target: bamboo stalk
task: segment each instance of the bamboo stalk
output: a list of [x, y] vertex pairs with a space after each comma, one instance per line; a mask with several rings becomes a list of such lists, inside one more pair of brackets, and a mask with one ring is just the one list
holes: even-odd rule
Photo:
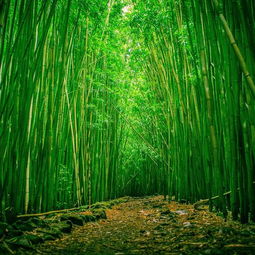
[[233, 34], [225, 18], [219, 5], [218, 0], [213, 0], [214, 5], [218, 15], [223, 25], [225, 31], [229, 39], [231, 46], [232, 46], [236, 56], [238, 60], [245, 78], [252, 93], [253, 97], [255, 97], [255, 85], [253, 80], [249, 72], [247, 65], [243, 56], [237, 44]]

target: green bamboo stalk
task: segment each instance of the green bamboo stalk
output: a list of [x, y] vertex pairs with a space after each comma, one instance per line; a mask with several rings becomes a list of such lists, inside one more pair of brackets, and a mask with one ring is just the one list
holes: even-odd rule
[[248, 70], [248, 68], [244, 58], [237, 44], [233, 34], [225, 18], [219, 5], [218, 0], [213, 0], [214, 5], [216, 9], [218, 15], [221, 21], [225, 31], [229, 39], [231, 46], [232, 46], [236, 56], [238, 60], [244, 75], [244, 76], [253, 95], [255, 98], [255, 85], [253, 80]]

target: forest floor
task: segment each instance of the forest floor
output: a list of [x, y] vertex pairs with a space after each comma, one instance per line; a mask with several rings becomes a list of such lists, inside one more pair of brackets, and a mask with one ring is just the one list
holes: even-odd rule
[[220, 254], [255, 254], [255, 225], [252, 224], [242, 225], [237, 222], [229, 221], [225, 222], [223, 218], [205, 210], [201, 211], [195, 210], [192, 205], [182, 204], [164, 201], [162, 196], [152, 196], [154, 197], [136, 198], [130, 198], [127, 202], [116, 205], [111, 208], [106, 210], [107, 219], [102, 219], [96, 222], [91, 222], [87, 223], [83, 226], [76, 226], [70, 234], [65, 234], [62, 238], [52, 241], [48, 241], [35, 247], [33, 251], [18, 250], [14, 254], [52, 254], [56, 255], [61, 254], [113, 254], [117, 255], [126, 254]]

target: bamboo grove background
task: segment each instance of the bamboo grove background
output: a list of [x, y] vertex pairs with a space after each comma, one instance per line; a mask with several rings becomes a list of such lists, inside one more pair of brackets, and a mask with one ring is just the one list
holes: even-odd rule
[[[119, 97], [110, 91], [116, 86], [113, 72], [109, 72], [113, 64], [118, 65], [119, 57], [110, 55], [108, 43], [112, 47], [113, 36], [109, 30], [109, 21], [114, 1], [101, 1], [97, 3], [78, 1], [30, 1], [5, 1], [4, 11], [2, 15], [1, 48], [1, 148], [0, 200], [2, 208], [12, 206], [19, 211], [47, 211], [57, 206], [64, 207], [77, 206], [115, 197], [117, 193], [116, 177], [121, 159], [118, 149], [121, 145], [122, 125], [119, 119], [119, 113], [115, 109]], [[113, 24], [119, 18], [116, 14], [112, 19]]]
[[37, 212], [83, 205], [124, 195], [145, 195], [159, 193], [191, 202], [218, 196], [210, 201], [211, 207], [221, 211], [225, 217], [230, 210], [234, 219], [239, 219], [244, 223], [255, 218], [255, 88], [254, 84], [255, 70], [255, 5], [253, 0], [188, 0], [144, 0], [124, 1], [110, 0], [106, 1], [52, 0], [41, 1], [27, 0], [0, 0], [0, 7], [0, 211], [12, 206], [18, 213]]

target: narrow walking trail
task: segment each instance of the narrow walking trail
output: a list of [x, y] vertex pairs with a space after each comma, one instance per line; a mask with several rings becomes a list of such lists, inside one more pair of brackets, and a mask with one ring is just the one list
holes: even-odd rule
[[230, 221], [225, 222], [223, 218], [207, 211], [195, 211], [192, 205], [181, 204], [174, 202], [170, 202], [164, 201], [162, 196], [153, 196], [155, 197], [135, 198], [130, 198], [128, 202], [113, 206], [112, 209], [106, 209], [107, 219], [103, 219], [96, 222], [91, 222], [79, 227], [75, 227], [71, 234], [67, 234], [60, 239], [53, 241], [47, 242], [36, 247], [36, 251], [17, 252], [17, 254], [112, 254], [118, 255], [125, 254], [228, 254], [255, 254], [255, 225], [242, 225], [236, 222]]

